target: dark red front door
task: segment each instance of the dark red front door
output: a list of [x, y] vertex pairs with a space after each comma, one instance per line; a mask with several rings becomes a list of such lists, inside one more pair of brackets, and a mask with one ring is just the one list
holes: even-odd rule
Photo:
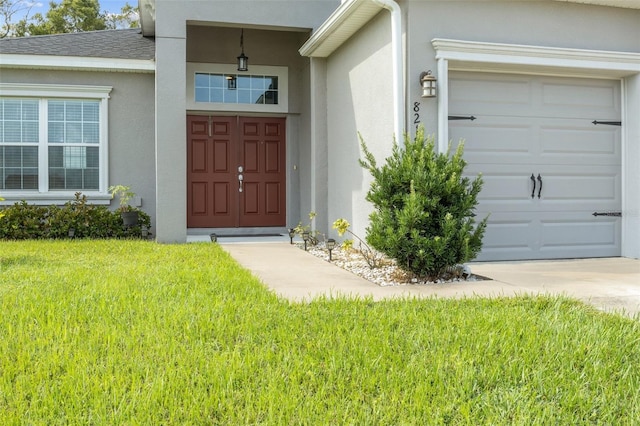
[[285, 209], [286, 203], [285, 167], [286, 157], [285, 118], [223, 117], [187, 116], [188, 187], [187, 192], [188, 214], [188, 227], [251, 227], [284, 226], [286, 219]]

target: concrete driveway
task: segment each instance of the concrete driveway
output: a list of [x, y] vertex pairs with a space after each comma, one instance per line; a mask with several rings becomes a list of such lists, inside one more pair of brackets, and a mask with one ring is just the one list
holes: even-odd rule
[[543, 294], [566, 295], [583, 301], [603, 310], [620, 312], [640, 319], [640, 260], [617, 258], [544, 261], [471, 263], [472, 273], [490, 278], [492, 280], [441, 284], [382, 287], [357, 276], [285, 242], [261, 242], [221, 244], [240, 264], [250, 270], [278, 295], [293, 301], [302, 301], [321, 296], [335, 296], [342, 295], [360, 297], [371, 297], [376, 300], [394, 297], [450, 297], [454, 298], [480, 296], [485, 297], [508, 296], [527, 294]]

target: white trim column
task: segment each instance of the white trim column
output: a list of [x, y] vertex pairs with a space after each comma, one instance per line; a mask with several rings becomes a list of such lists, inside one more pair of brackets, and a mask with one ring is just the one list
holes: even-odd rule
[[443, 153], [447, 151], [449, 143], [448, 128], [448, 105], [449, 101], [448, 88], [448, 60], [441, 58], [437, 58], [437, 86], [438, 118], [438, 140], [437, 142], [438, 152]]
[[623, 80], [623, 104], [622, 163], [622, 190], [623, 194], [622, 205], [622, 232], [621, 251], [623, 256], [640, 259], [640, 209], [640, 73]]
[[327, 73], [326, 60], [322, 58], [310, 58], [310, 86], [311, 90], [310, 101], [311, 121], [310, 126], [311, 130], [310, 165], [309, 169], [311, 185], [311, 211], [318, 213], [314, 223], [315, 228], [323, 232], [328, 229], [328, 158], [327, 127]]

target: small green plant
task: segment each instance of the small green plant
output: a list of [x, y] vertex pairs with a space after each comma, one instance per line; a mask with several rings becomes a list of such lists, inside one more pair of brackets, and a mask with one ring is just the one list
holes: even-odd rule
[[360, 137], [364, 158], [359, 164], [371, 173], [374, 179], [366, 197], [376, 208], [370, 216], [370, 225], [367, 229], [367, 241], [371, 246], [397, 261], [397, 265], [418, 276], [435, 280], [451, 269], [476, 257], [482, 246], [482, 238], [486, 227], [487, 217], [476, 224], [474, 220], [477, 197], [482, 187], [481, 175], [473, 180], [462, 176], [466, 163], [463, 158], [463, 143], [459, 144], [455, 153], [436, 153], [433, 137], [425, 138], [424, 130], [421, 126], [413, 140], [406, 135], [403, 149], [394, 142], [392, 154], [380, 168], [376, 160]]
[[[0, 210], [0, 220], [4, 215], [4, 214], [2, 210]], [[0, 197], [0, 201], [4, 201], [4, 198], [2, 197]]]
[[298, 224], [294, 229], [295, 233], [301, 238], [303, 237], [303, 233], [308, 232], [309, 234], [309, 238], [308, 242], [312, 245], [316, 245], [319, 243], [320, 239], [324, 237], [318, 230], [313, 230], [312, 227], [313, 221], [316, 216], [316, 212], [312, 211], [308, 214], [309, 220], [308, 224], [304, 225], [301, 221]]
[[[371, 269], [381, 266], [382, 254], [373, 249], [361, 238], [349, 229], [351, 225], [346, 219], [340, 218], [333, 222], [332, 228], [337, 230], [339, 236], [343, 236], [347, 232], [359, 241], [359, 251]], [[342, 248], [348, 250], [353, 249], [354, 239], [345, 239], [342, 244]]]
[[119, 200], [119, 204], [118, 211], [125, 212], [135, 210], [129, 203], [129, 202], [136, 194], [132, 191], [130, 186], [120, 185], [113, 185], [108, 188], [108, 190], [111, 195], [112, 199], [117, 196]]

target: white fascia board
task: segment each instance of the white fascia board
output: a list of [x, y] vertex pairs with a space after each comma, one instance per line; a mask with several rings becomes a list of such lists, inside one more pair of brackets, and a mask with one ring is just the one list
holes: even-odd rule
[[69, 56], [33, 55], [11, 54], [4, 54], [0, 56], [0, 68], [52, 69], [69, 70], [121, 72], [151, 73], [155, 72], [155, 60], [149, 60], [83, 57]]
[[99, 99], [109, 99], [109, 95], [113, 88], [109, 86], [66, 85], [52, 84], [38, 84], [16, 83], [0, 83], [0, 96], [46, 97], [50, 97]]
[[564, 48], [488, 43], [441, 39], [435, 39], [431, 41], [436, 51], [436, 59], [443, 59], [455, 63], [455, 61], [497, 64], [504, 64], [530, 66], [557, 67], [580, 69], [591, 69], [606, 70], [623, 74], [631, 74], [640, 72], [640, 53], [588, 50]]
[[623, 8], [627, 8], [640, 9], [640, 0], [555, 0], [557, 1], [573, 3], [577, 3], [602, 6], [618, 7]]
[[307, 42], [299, 49], [299, 53], [303, 56], [310, 57], [327, 57], [355, 33], [384, 7], [369, 0], [347, 0], [342, 3], [313, 34]]

